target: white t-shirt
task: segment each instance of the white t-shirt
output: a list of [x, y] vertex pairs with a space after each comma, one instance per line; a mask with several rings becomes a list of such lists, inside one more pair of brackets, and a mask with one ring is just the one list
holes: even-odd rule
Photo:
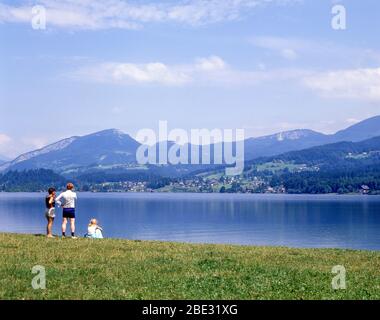
[[[76, 193], [70, 190], [67, 190], [59, 195], [56, 199], [56, 203], [60, 206], [64, 208], [75, 208], [77, 197]], [[59, 201], [63, 198], [63, 202]]]
[[103, 237], [102, 230], [99, 226], [93, 225], [88, 227], [88, 237], [91, 238], [98, 238], [102, 239]]

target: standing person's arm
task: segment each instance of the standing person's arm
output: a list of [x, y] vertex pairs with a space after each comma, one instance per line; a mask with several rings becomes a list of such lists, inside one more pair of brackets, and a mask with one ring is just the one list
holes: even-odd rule
[[62, 205], [62, 204], [60, 200], [63, 196], [63, 193], [62, 193], [56, 198], [56, 202], [60, 208]]

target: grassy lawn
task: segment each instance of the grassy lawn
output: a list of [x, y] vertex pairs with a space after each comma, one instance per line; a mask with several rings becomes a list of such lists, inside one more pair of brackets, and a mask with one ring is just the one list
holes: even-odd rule
[[[215, 245], [202, 245], [124, 240], [48, 239], [41, 236], [0, 234], [0, 299], [380, 299], [380, 252], [325, 249], [294, 249], [275, 247], [254, 247]], [[344, 265], [347, 271], [346, 290], [332, 290], [331, 283], [333, 276], [331, 270], [334, 265]], [[47, 286], [46, 290], [33, 290], [31, 286], [33, 275], [31, 270], [34, 265], [41, 265], [46, 268]]]

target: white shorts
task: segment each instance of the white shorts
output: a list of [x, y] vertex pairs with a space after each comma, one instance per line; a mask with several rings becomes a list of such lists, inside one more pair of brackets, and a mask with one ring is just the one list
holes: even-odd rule
[[46, 209], [45, 214], [46, 218], [55, 218], [55, 208], [50, 208], [52, 209]]

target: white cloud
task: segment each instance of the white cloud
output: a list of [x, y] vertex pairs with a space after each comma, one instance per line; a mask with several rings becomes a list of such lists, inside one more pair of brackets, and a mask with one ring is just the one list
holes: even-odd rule
[[1, 133], [0, 134], [0, 156], [7, 157], [11, 154], [10, 153], [9, 151], [13, 148], [13, 142], [12, 138], [5, 134]]
[[156, 62], [144, 64], [122, 63], [114, 63], [110, 62], [83, 68], [75, 72], [74, 76], [79, 79], [92, 80], [98, 82], [130, 85], [135, 84], [157, 84], [171, 86], [177, 86], [182, 85], [191, 80], [189, 77], [189, 73], [179, 67], [166, 65], [160, 62]]
[[199, 58], [197, 61], [197, 68], [201, 69], [199, 70], [210, 71], [221, 70], [226, 68], [226, 64], [220, 57], [216, 56], [212, 56], [208, 58]]
[[284, 58], [289, 60], [293, 60], [297, 59], [298, 55], [294, 50], [290, 49], [283, 49], [281, 52], [281, 54]]
[[7, 144], [12, 140], [8, 135], [4, 134], [0, 134], [0, 146]]
[[49, 141], [44, 137], [27, 137], [29, 138], [24, 138], [21, 140], [22, 144], [23, 144], [33, 150], [42, 148], [47, 145], [48, 145]]
[[164, 84], [170, 85], [181, 84], [186, 82], [187, 78], [185, 74], [180, 72], [173, 69], [168, 68], [165, 64], [161, 63], [149, 63], [145, 65], [123, 64], [115, 65], [110, 67], [112, 70], [112, 76], [116, 81], [121, 80], [129, 80], [134, 82], [143, 83], [151, 83], [160, 82]]
[[307, 41], [301, 39], [271, 36], [261, 36], [257, 37], [250, 38], [250, 42], [254, 45], [258, 47], [274, 50], [279, 50], [279, 51], [284, 49], [289, 48], [293, 50], [298, 50], [306, 48], [304, 47], [309, 47], [311, 43]]
[[257, 47], [277, 52], [281, 56], [286, 59], [291, 60], [295, 60], [298, 56], [298, 51], [304, 50], [305, 48], [310, 46], [310, 44], [302, 40], [297, 39], [285, 38], [269, 36], [263, 36], [259, 37], [255, 37], [250, 39], [250, 43]]
[[[32, 150], [38, 149], [43, 147], [47, 145], [50, 141], [45, 139], [47, 137], [30, 136], [25, 138], [25, 137], [19, 138], [21, 137], [11, 137], [5, 134], [0, 134], [0, 155], [4, 156], [8, 158], [14, 158], [23, 153]], [[54, 139], [52, 136], [51, 138], [53, 141]]]
[[197, 58], [193, 64], [174, 65], [170, 65], [160, 62], [156, 62], [143, 64], [127, 63], [117, 63], [113, 62], [103, 63], [82, 67], [69, 75], [76, 80], [93, 81], [97, 82], [124, 85], [153, 85], [176, 86], [192, 85], [213, 86], [235, 85], [244, 86], [250, 86], [259, 84], [268, 81], [282, 81], [292, 79], [296, 80], [308, 74], [306, 71], [294, 69], [281, 69], [269, 71], [264, 70], [254, 71], [244, 71], [235, 69], [230, 66], [221, 58], [217, 56], [211, 56], [207, 58]]
[[364, 48], [356, 48], [351, 46], [347, 46], [324, 40], [312, 40], [299, 38], [268, 36], [258, 36], [247, 39], [253, 46], [270, 51], [288, 60], [294, 60], [300, 58], [314, 59], [320, 63], [323, 58], [330, 65], [333, 58], [340, 57], [339, 61], [343, 61], [351, 65], [367, 65], [372, 62], [376, 64], [380, 62], [380, 52], [372, 49]]
[[74, 73], [74, 77], [78, 79], [90, 80], [104, 83], [108, 83], [130, 85], [142, 85], [146, 84], [172, 86], [181, 86], [192, 82], [196, 79], [204, 78], [207, 74], [210, 75], [223, 71], [226, 67], [226, 63], [220, 57], [214, 56], [207, 58], [198, 58], [194, 64], [182, 65], [170, 65], [160, 62], [154, 62], [142, 64], [130, 63], [117, 63], [113, 62], [103, 63], [87, 67], [81, 68]]
[[349, 118], [345, 120], [347, 124], [348, 123], [350, 124], [353, 125], [351, 124], [355, 124], [359, 122], [360, 122], [360, 120], [353, 118]]
[[[91, 30], [112, 28], [133, 29], [141, 28], [146, 23], [159, 23], [172, 22], [195, 26], [239, 19], [255, 8], [262, 5], [296, 3], [300, 0], [184, 0], [175, 2], [150, 0], [146, 2], [114, 0], [40, 0], [38, 3], [47, 9], [47, 26], [62, 27]], [[0, 22], [13, 22], [30, 23], [32, 16], [31, 10], [32, 6], [27, 1], [25, 5], [10, 5], [0, 4]]]
[[[366, 66], [378, 66], [380, 63], [380, 52], [370, 49], [350, 47], [334, 43], [323, 41], [313, 41], [305, 39], [267, 36], [250, 38], [249, 40], [254, 46], [272, 51], [286, 59], [293, 60], [300, 57], [318, 61], [319, 67], [324, 58], [328, 66], [327, 71], [315, 71], [308, 62], [310, 70], [305, 70], [305, 75], [299, 78], [303, 84], [325, 97], [332, 98], [359, 99], [369, 101], [380, 101], [380, 68], [369, 68]], [[337, 71], [331, 71], [331, 62], [334, 57], [339, 57], [338, 63], [343, 64], [344, 67]]]
[[304, 84], [308, 87], [320, 93], [325, 97], [352, 99], [355, 99], [373, 101], [380, 101], [380, 68], [374, 68], [372, 69], [369, 68], [365, 69], [359, 69], [335, 71], [320, 73], [304, 78]]
[[115, 115], [119, 115], [123, 113], [123, 108], [119, 107], [116, 106], [116, 107], [111, 108], [111, 113]]

